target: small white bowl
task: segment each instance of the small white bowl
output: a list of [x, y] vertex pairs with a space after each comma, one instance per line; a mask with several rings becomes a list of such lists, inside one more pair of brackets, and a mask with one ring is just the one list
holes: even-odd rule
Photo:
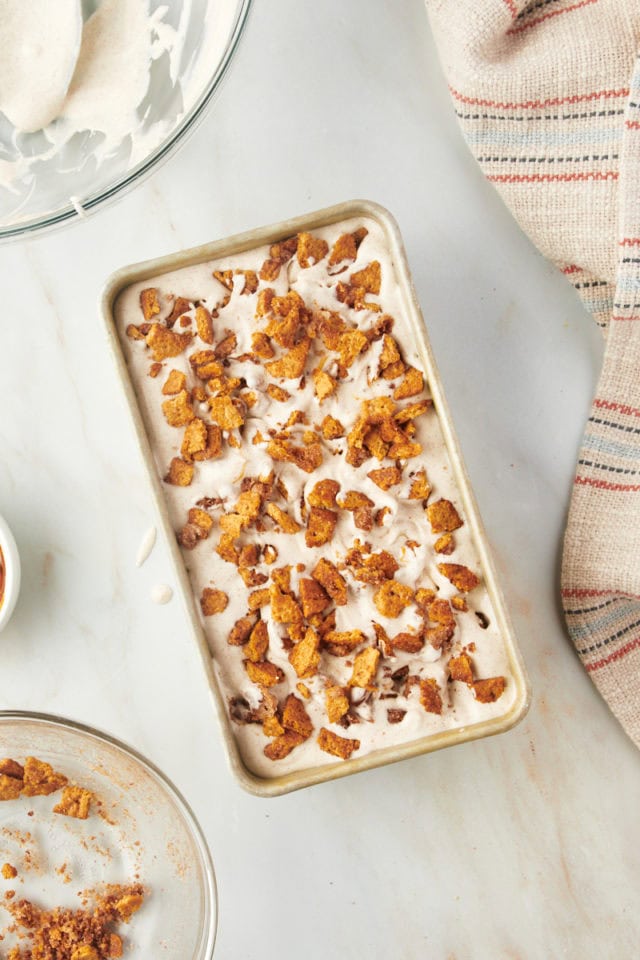
[[0, 546], [4, 562], [5, 577], [3, 597], [0, 601], [0, 632], [4, 628], [10, 619], [16, 604], [20, 590], [21, 570], [20, 559], [16, 542], [6, 521], [0, 515]]

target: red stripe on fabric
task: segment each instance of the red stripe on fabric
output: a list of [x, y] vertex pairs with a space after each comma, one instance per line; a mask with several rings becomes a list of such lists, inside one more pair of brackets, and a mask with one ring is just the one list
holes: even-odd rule
[[576, 265], [570, 265], [562, 269], [563, 274], [571, 274], [577, 272], [582, 272], [582, 268]]
[[623, 238], [619, 243], [620, 246], [631, 246], [640, 245], [640, 238]]
[[503, 174], [487, 175], [487, 179], [492, 182], [509, 183], [515, 184], [520, 183], [566, 182], [618, 180], [618, 172], [614, 171], [610, 171], [602, 172], [596, 171], [591, 172], [564, 174], [533, 174], [529, 175], [521, 174]]
[[640, 320], [640, 316], [634, 315], [622, 316], [624, 315], [611, 315], [610, 319], [614, 321], [632, 322]]
[[627, 598], [629, 599], [640, 600], [640, 596], [613, 589], [600, 590], [585, 588], [566, 588], [561, 591], [562, 598], [578, 598], [599, 597], [615, 595], [623, 599]]
[[579, 0], [579, 2], [571, 6], [561, 9], [552, 11], [516, 27], [511, 27], [506, 34], [518, 34], [545, 21], [565, 13], [572, 12], [597, 2], [599, 0]]
[[626, 120], [625, 122], [625, 126], [629, 129], [633, 129], [635, 130], [640, 129], [640, 121], [636, 121]]
[[595, 398], [593, 404], [599, 408], [617, 411], [626, 415], [630, 415], [640, 417], [640, 409], [600, 398]]
[[505, 4], [509, 10], [513, 19], [517, 18], [518, 12], [515, 0], [504, 0]]
[[540, 108], [550, 106], [556, 106], [565, 103], [571, 104], [603, 98], [614, 97], [628, 97], [630, 88], [623, 88], [616, 90], [609, 90], [597, 91], [587, 94], [572, 95], [567, 97], [551, 98], [543, 100], [532, 100], [521, 102], [502, 102], [467, 96], [450, 86], [449, 90], [454, 97], [462, 102], [473, 105], [492, 107], [503, 109], [517, 109]]
[[636, 492], [640, 491], [640, 484], [634, 484], [630, 485], [624, 484], [617, 484], [602, 480], [598, 480], [591, 478], [578, 475], [575, 478], [574, 485], [588, 485], [600, 489], [622, 492]]
[[640, 647], [640, 637], [628, 642], [628, 643], [610, 655], [600, 660], [590, 664], [585, 665], [587, 672], [593, 672], [618, 660], [624, 657], [631, 651]]

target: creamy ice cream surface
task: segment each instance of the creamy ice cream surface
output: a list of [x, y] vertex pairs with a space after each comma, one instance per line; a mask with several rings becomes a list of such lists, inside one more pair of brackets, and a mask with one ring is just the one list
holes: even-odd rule
[[371, 218], [357, 218], [298, 235], [281, 242], [162, 275], [127, 287], [115, 303], [116, 322], [165, 493], [170, 518], [179, 540], [240, 753], [248, 770], [264, 778], [332, 763], [509, 714], [518, 696], [506, 645], [500, 633], [439, 421], [423, 373], [420, 349], [409, 327], [398, 275], [381, 226]]

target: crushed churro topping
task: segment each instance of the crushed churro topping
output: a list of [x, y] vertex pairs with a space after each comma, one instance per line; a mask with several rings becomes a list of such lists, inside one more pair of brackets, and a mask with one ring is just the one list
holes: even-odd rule
[[[248, 768], [263, 776], [340, 760], [507, 712], [513, 695], [508, 659], [500, 638], [422, 362], [406, 322], [396, 270], [379, 225], [360, 219], [287, 238], [268, 246], [132, 286], [121, 295], [116, 311], [134, 383], [146, 411], [153, 448], [240, 749]], [[475, 643], [471, 681], [463, 662]], [[153, 363], [163, 364], [162, 376], [146, 376]]]
[[104, 889], [84, 891], [81, 902], [82, 906], [77, 909], [61, 908], [45, 909], [26, 899], [5, 898], [3, 906], [13, 918], [13, 930], [22, 942], [10, 951], [7, 960], [109, 960], [122, 957], [125, 947], [122, 935], [118, 930], [120, 924], [126, 924], [142, 905], [145, 892], [140, 884], [106, 885]]
[[[79, 908], [41, 906], [28, 899], [16, 897], [16, 890], [6, 890], [0, 901], [0, 911], [5, 910], [11, 918], [10, 924], [0, 931], [0, 942], [9, 934], [17, 942], [2, 959], [9, 960], [109, 960], [122, 957], [125, 946], [119, 925], [128, 923], [144, 902], [145, 890], [138, 881], [124, 884], [103, 884], [100, 888], [81, 891]], [[40, 796], [47, 797], [62, 790], [58, 803], [52, 806], [52, 813], [82, 820], [89, 819], [94, 803], [102, 816], [102, 802], [90, 791], [81, 786], [69, 783], [65, 774], [55, 770], [49, 763], [28, 755], [23, 763], [11, 758], [0, 759], [0, 800], [11, 801]], [[24, 874], [42, 872], [42, 865], [32, 851], [33, 835], [29, 832], [3, 829], [3, 833], [13, 836], [23, 849], [21, 856], [20, 883]], [[19, 871], [13, 864], [5, 862], [0, 869], [0, 875], [8, 881], [19, 877]], [[65, 863], [54, 870], [66, 884], [72, 879]], [[27, 810], [27, 815], [32, 816], [33, 810]]]

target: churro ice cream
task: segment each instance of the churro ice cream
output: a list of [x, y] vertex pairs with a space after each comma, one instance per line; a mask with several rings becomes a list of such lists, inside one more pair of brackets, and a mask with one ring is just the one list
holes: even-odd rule
[[266, 778], [343, 760], [508, 714], [517, 696], [507, 651], [500, 635], [417, 346], [406, 319], [402, 292], [381, 226], [366, 216], [301, 234], [271, 245], [176, 271], [128, 287], [117, 299], [115, 314], [130, 373], [143, 412], [171, 518], [182, 551], [241, 756], [250, 772]]

